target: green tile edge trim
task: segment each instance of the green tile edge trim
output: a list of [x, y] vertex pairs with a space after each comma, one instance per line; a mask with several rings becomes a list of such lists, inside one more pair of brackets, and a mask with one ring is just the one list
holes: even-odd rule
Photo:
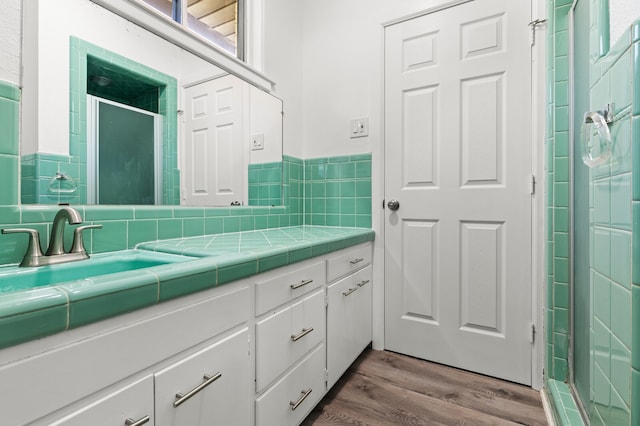
[[[376, 234], [371, 230], [363, 230], [362, 235], [346, 237], [337, 236], [331, 241], [326, 240], [303, 248], [294, 244], [288, 249], [266, 251], [262, 254], [238, 254], [236, 262], [228, 258], [216, 264], [215, 257], [193, 260], [194, 264], [182, 263], [180, 273], [176, 274], [157, 272], [158, 284], [151, 283], [149, 273], [143, 269], [127, 274], [126, 280], [132, 283], [130, 288], [120, 288], [116, 291], [105, 290], [105, 294], [88, 297], [79, 296], [66, 284], [36, 289], [29, 292], [51, 293], [46, 301], [39, 300], [40, 305], [21, 311], [18, 304], [20, 297], [17, 293], [0, 294], [0, 349], [62, 332], [66, 330], [143, 308], [152, 306], [174, 298], [201, 291], [277, 268], [299, 262], [313, 257], [374, 240]], [[4, 296], [7, 303], [4, 310], [1, 304]], [[26, 330], [18, 335], [14, 330]], [[155, 296], [159, 293], [159, 301]], [[121, 283], [124, 276], [120, 275]]]
[[567, 384], [561, 381], [551, 379], [547, 379], [544, 391], [551, 406], [552, 411], [552, 415], [557, 426], [585, 426], [575, 401]]
[[20, 101], [20, 88], [17, 86], [8, 82], [2, 81], [0, 79], [0, 98], [3, 98], [15, 101]]

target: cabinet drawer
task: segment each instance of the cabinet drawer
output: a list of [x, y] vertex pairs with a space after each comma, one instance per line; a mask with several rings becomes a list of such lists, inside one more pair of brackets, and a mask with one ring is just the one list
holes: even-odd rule
[[287, 269], [284, 273], [280, 272], [257, 283], [256, 288], [256, 315], [260, 315], [312, 290], [321, 286], [326, 282], [324, 261], [318, 261], [311, 264], [307, 264], [301, 267], [296, 265]]
[[331, 257], [327, 260], [327, 281], [331, 282], [339, 278], [370, 264], [372, 259], [372, 248], [371, 244], [364, 244], [341, 251], [338, 255]]
[[[250, 423], [250, 372], [248, 342], [248, 329], [245, 329], [214, 344], [155, 374], [156, 426], [183, 425], [195, 426], [216, 424], [225, 425], [244, 425]], [[190, 393], [194, 395], [190, 398], [186, 398]], [[180, 400], [185, 401], [177, 406]], [[177, 393], [182, 395], [179, 399]]]
[[372, 341], [372, 268], [369, 266], [333, 284], [328, 287], [327, 334], [327, 353], [328, 387], [331, 388], [362, 351]]
[[325, 346], [321, 345], [305, 358], [303, 362], [293, 369], [256, 400], [256, 426], [279, 426], [296, 425], [300, 423], [318, 402], [322, 397], [326, 389], [324, 377], [325, 355]]
[[324, 341], [326, 332], [324, 289], [310, 295], [304, 299], [270, 316], [256, 324], [256, 389], [260, 391], [318, 344]]
[[102, 424], [107, 425], [125, 425], [126, 420], [141, 421], [148, 417], [148, 421], [144, 425], [149, 426], [154, 426], [153, 380], [153, 376], [149, 376], [123, 387], [101, 399], [49, 425], [54, 426], [81, 426]]

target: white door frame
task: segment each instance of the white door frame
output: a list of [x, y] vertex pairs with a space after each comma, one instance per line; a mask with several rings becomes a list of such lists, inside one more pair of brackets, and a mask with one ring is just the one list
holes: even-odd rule
[[[538, 390], [543, 388], [544, 350], [546, 341], [544, 327], [546, 275], [545, 236], [546, 177], [544, 170], [546, 127], [546, 44], [545, 40], [547, 35], [546, 26], [537, 26], [536, 42], [532, 49], [532, 132], [532, 167], [536, 181], [536, 191], [532, 199], [532, 303], [532, 320], [536, 330], [535, 342], [532, 346], [532, 388]], [[374, 294], [373, 300], [374, 308], [374, 332], [373, 349], [381, 349], [385, 348], [384, 328], [384, 280], [385, 214], [379, 214], [377, 218], [377, 232], [374, 249], [374, 276], [376, 281], [383, 283]], [[417, 17], [429, 14], [474, 0], [455, 0], [382, 23], [380, 29], [381, 35], [380, 39], [382, 55], [380, 65], [384, 71], [384, 35], [386, 27]], [[385, 200], [384, 188], [385, 164], [384, 154], [386, 140], [381, 135], [380, 160], [373, 163], [373, 187], [378, 188], [379, 200]], [[533, 0], [531, 15], [539, 19], [546, 19], [546, 2]], [[385, 135], [384, 121], [385, 113], [384, 103], [385, 81], [383, 70], [380, 89], [382, 104], [379, 118], [381, 125], [380, 134]], [[376, 170], [380, 180], [376, 182]]]

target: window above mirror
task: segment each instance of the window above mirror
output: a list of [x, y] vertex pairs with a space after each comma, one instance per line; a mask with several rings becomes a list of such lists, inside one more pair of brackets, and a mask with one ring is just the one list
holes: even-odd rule
[[243, 56], [243, 42], [244, 38], [242, 29], [244, 29], [242, 0], [136, 0], [149, 6], [162, 15], [174, 21], [190, 31], [197, 34], [209, 42], [242, 60]]

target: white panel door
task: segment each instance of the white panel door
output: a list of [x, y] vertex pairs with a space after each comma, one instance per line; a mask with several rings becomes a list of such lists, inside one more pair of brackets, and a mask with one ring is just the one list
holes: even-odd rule
[[390, 350], [525, 384], [531, 384], [531, 344], [529, 338], [531, 315], [531, 152], [530, 42], [529, 38], [530, 0], [475, 0], [386, 27], [385, 35], [385, 199], [399, 201], [399, 210], [385, 209], [385, 345]]
[[186, 205], [217, 206], [227, 206], [236, 201], [243, 203], [244, 176], [243, 155], [243, 83], [233, 76], [226, 76], [202, 83], [185, 89], [185, 126], [184, 169], [182, 174], [185, 191], [183, 198]]

